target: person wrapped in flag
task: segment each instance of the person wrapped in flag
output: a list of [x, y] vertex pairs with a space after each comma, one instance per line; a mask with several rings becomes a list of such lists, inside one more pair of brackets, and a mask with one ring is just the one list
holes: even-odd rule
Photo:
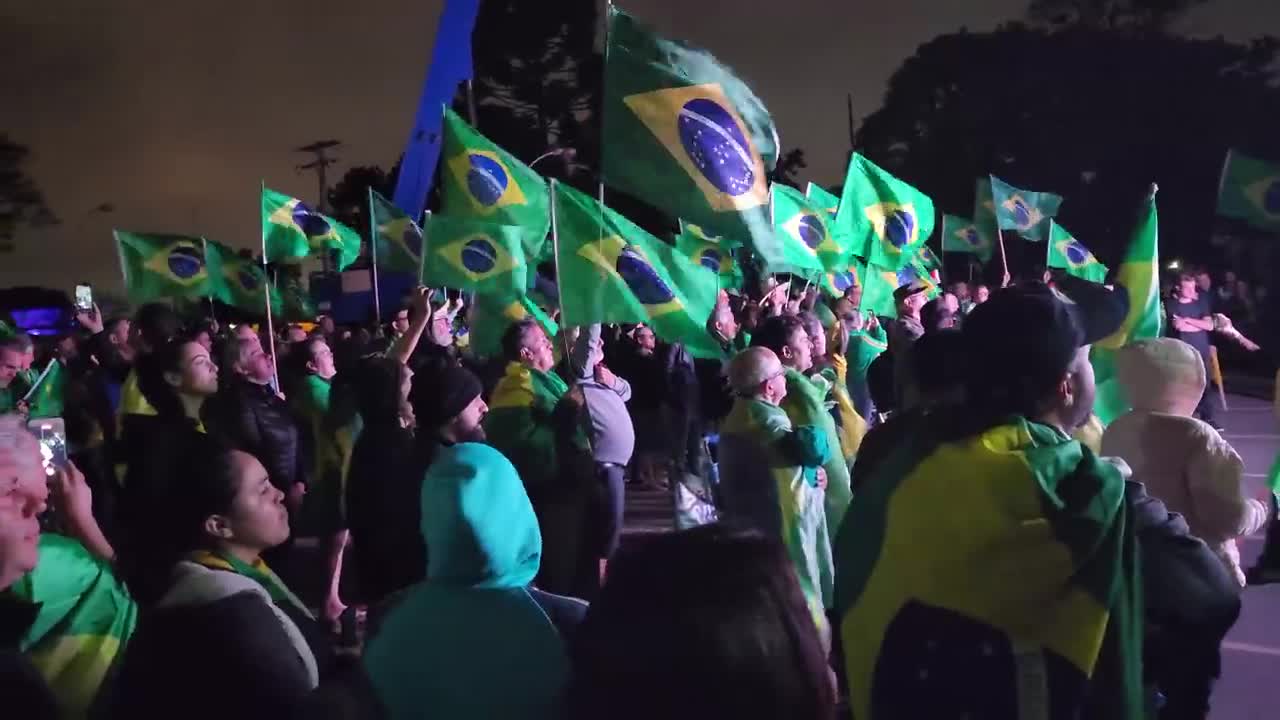
[[1145, 711], [1142, 665], [1143, 608], [1133, 510], [1126, 500], [1125, 469], [1100, 459], [1067, 434], [1089, 418], [1094, 388], [1088, 360], [1089, 344], [1119, 329], [1127, 310], [1125, 293], [1080, 281], [1067, 299], [1039, 283], [1005, 288], [971, 313], [961, 333], [965, 346], [983, 348], [982, 360], [968, 368], [962, 382], [967, 403], [924, 414], [904, 439], [876, 462], [858, 463], [859, 492], [835, 541], [836, 613], [843, 643], [853, 716], [862, 719], [936, 717], [1037, 718], [1049, 717], [1140, 718]]
[[823, 467], [833, 451], [822, 429], [812, 425], [794, 426], [780, 405], [787, 394], [786, 369], [775, 353], [764, 347], [751, 347], [735, 355], [726, 371], [736, 400], [721, 428], [719, 451], [722, 507], [722, 519], [755, 528], [769, 536], [778, 538], [786, 547], [817, 628], [829, 639], [829, 629], [824, 613], [832, 598], [831, 551], [823, 500], [826, 477]]
[[[836, 401], [833, 378], [819, 373], [810, 373], [816, 362], [825, 361], [825, 345], [820, 354], [804, 324], [806, 313], [798, 317], [783, 314], [763, 321], [752, 339], [753, 346], [769, 348], [779, 359], [785, 368], [786, 396], [780, 404], [793, 426], [812, 426], [821, 430], [831, 451], [823, 467], [828, 482], [823, 494], [826, 523], [831, 533], [836, 532], [851, 500], [850, 478], [840, 431], [826, 403]], [[825, 339], [820, 332], [818, 341]]]

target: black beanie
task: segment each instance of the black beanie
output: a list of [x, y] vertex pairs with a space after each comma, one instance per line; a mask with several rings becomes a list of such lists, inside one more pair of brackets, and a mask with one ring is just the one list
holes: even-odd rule
[[482, 383], [472, 372], [457, 366], [448, 366], [431, 372], [413, 376], [409, 398], [419, 427], [437, 428], [446, 424], [459, 414], [477, 397], [482, 394]]

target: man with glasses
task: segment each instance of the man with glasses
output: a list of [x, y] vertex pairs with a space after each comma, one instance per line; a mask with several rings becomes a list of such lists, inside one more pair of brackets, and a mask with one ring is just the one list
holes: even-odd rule
[[826, 433], [812, 425], [793, 426], [780, 404], [787, 394], [786, 368], [776, 354], [766, 347], [749, 347], [730, 360], [727, 376], [737, 399], [722, 427], [720, 439], [721, 519], [749, 527], [782, 540], [796, 569], [798, 580], [819, 627], [826, 627], [822, 612], [832, 601], [831, 553], [824, 508], [826, 476], [822, 466], [836, 449], [830, 448]]

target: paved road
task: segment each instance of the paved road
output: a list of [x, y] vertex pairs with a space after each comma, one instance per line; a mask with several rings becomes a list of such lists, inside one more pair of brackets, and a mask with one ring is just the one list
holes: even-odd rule
[[[1280, 584], [1244, 590], [1242, 615], [1225, 642], [1223, 676], [1215, 690], [1211, 720], [1250, 720], [1280, 717]], [[1226, 437], [1245, 460], [1249, 495], [1257, 497], [1262, 491], [1263, 480], [1280, 445], [1280, 432], [1270, 404], [1256, 399], [1228, 396], [1230, 411], [1225, 415]], [[1241, 555], [1247, 568], [1262, 549], [1262, 533], [1241, 541]]]
[[[1245, 590], [1242, 616], [1225, 643], [1223, 676], [1215, 691], [1211, 720], [1257, 720], [1280, 717], [1280, 584]], [[1257, 497], [1262, 490], [1263, 479], [1280, 445], [1280, 431], [1269, 403], [1250, 398], [1228, 395], [1230, 411], [1224, 414], [1225, 435], [1245, 460], [1249, 496]], [[670, 501], [667, 493], [631, 487], [628, 492], [626, 533], [632, 535], [670, 530]], [[1241, 542], [1241, 552], [1247, 568], [1261, 550], [1263, 537], [1260, 533]]]

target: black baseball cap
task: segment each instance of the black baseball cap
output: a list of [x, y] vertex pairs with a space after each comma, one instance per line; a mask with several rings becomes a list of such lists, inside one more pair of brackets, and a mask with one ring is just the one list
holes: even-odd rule
[[893, 296], [895, 302], [899, 302], [908, 297], [928, 290], [931, 285], [919, 279], [914, 279], [908, 283], [900, 286], [894, 291]]
[[1065, 275], [1052, 287], [1040, 282], [1024, 283], [994, 291], [987, 302], [974, 308], [965, 321], [962, 332], [970, 359], [970, 380], [979, 386], [994, 387], [1023, 376], [1060, 377], [1066, 370], [1078, 349], [1107, 337], [1121, 328], [1129, 309], [1128, 294], [1122, 287], [1114, 289]]

